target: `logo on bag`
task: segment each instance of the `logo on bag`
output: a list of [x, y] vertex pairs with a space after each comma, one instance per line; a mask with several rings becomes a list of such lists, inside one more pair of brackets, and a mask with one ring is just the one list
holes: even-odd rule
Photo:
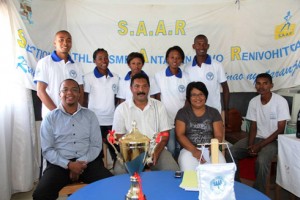
[[218, 176], [217, 177], [213, 179], [210, 183], [210, 187], [211, 191], [215, 193], [215, 194], [219, 194], [224, 192], [226, 184], [223, 178], [224, 177]]

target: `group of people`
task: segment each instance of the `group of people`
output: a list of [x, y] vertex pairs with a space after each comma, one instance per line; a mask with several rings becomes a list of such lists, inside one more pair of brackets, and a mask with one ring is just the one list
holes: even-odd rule
[[[193, 61], [181, 69], [185, 56], [183, 51], [178, 45], [168, 49], [165, 57], [168, 65], [166, 69], [156, 73], [153, 78], [148, 76], [142, 69], [145, 62], [143, 55], [137, 52], [133, 52], [128, 55], [127, 62], [130, 70], [123, 79], [108, 69], [109, 62], [108, 53], [105, 49], [97, 49], [93, 55], [93, 60], [96, 66], [92, 72], [84, 75], [79, 63], [74, 62], [69, 54], [72, 44], [72, 38], [69, 32], [63, 30], [56, 33], [54, 41], [55, 51], [38, 62], [34, 79], [37, 85], [37, 94], [42, 102], [41, 144], [43, 157], [47, 160], [47, 166], [33, 195], [33, 199], [56, 199], [61, 188], [74, 181], [80, 181], [88, 183], [104, 178], [112, 176], [111, 172], [104, 167], [102, 159], [102, 145], [109, 130], [114, 130], [119, 137], [130, 132], [132, 121], [137, 121], [137, 128], [151, 139], [159, 134], [160, 139], [153, 152], [152, 163], [148, 167], [152, 170], [194, 170], [199, 163], [210, 163], [209, 150], [202, 152], [197, 144], [209, 143], [211, 138], [216, 138], [222, 143], [224, 136], [224, 127], [228, 122], [229, 89], [223, 66], [211, 58], [207, 53], [209, 46], [207, 36], [199, 35], [195, 37], [193, 47], [196, 53]], [[278, 134], [282, 133], [289, 116], [288, 108], [277, 110], [278, 103], [281, 107], [286, 104], [283, 98], [270, 91], [273, 85], [271, 76], [263, 73], [256, 78], [256, 88], [259, 94], [255, 102], [250, 102], [247, 117], [252, 122], [248, 139], [234, 146], [231, 150], [236, 162], [246, 156], [261, 156], [265, 166], [269, 160], [264, 157], [277, 152], [276, 139]], [[114, 152], [110, 149], [114, 163], [114, 174], [126, 173], [126, 169], [117, 161]], [[225, 123], [220, 115], [222, 111], [220, 93], [221, 86], [223, 91], [223, 109], [225, 113]], [[265, 176], [266, 170], [259, 167], [261, 176]], [[221, 162], [226, 162], [225, 158], [219, 153]], [[242, 153], [241, 149], [249, 149]]]

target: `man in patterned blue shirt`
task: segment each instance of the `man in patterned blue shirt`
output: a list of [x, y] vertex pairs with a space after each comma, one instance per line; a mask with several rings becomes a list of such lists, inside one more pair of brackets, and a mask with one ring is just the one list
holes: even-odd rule
[[60, 87], [60, 94], [61, 104], [44, 118], [41, 125], [41, 143], [43, 156], [47, 161], [47, 166], [42, 177], [33, 194], [33, 199], [36, 200], [40, 199], [47, 200], [57, 199], [59, 190], [74, 181], [81, 181], [86, 183], [90, 183], [100, 179], [112, 176], [112, 174], [104, 167], [102, 159], [99, 155], [102, 149], [102, 139], [98, 121], [96, 115], [90, 110], [81, 106], [78, 102], [80, 97], [80, 88], [78, 83], [72, 79], [68, 79], [63, 81]]

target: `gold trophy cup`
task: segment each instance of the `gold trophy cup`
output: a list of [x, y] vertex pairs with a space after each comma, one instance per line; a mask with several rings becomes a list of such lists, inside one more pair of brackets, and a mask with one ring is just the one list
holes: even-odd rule
[[[116, 137], [113, 131], [110, 132], [107, 137], [108, 142], [113, 146], [117, 155], [117, 159], [123, 164], [124, 164], [127, 170], [131, 176], [130, 178], [131, 182], [131, 186], [126, 196], [126, 200], [135, 200], [146, 199], [142, 192], [140, 180], [139, 173], [143, 171], [146, 161], [150, 144], [150, 139], [146, 136], [140, 133], [136, 126], [136, 122], [134, 120], [132, 123], [132, 128], [131, 132], [127, 134], [122, 137], [116, 143]], [[113, 144], [118, 144], [120, 148], [120, 154], [117, 150]]]

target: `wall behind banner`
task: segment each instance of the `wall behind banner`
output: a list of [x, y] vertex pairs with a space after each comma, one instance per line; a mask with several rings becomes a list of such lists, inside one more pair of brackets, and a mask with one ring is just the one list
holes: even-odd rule
[[36, 62], [53, 50], [53, 37], [58, 30], [65, 29], [71, 32], [73, 39], [72, 57], [83, 65], [86, 73], [91, 71], [94, 67], [92, 56], [93, 51], [98, 48], [105, 48], [110, 53], [110, 69], [122, 76], [129, 70], [126, 63], [126, 57], [130, 52], [137, 51], [144, 54], [146, 61], [144, 68], [146, 72], [152, 75], [166, 67], [165, 58], [165, 53], [168, 48], [175, 45], [181, 46], [186, 54], [185, 62], [190, 62], [195, 54], [192, 45], [195, 36], [199, 34], [207, 35], [210, 45], [209, 53], [216, 60], [222, 62], [226, 72], [231, 92], [254, 92], [253, 82], [258, 73], [267, 72], [273, 76], [275, 84], [274, 90], [300, 85], [300, 42], [299, 38], [300, 12], [300, 1], [292, 0], [267, 0], [263, 1], [253, 0], [242, 1], [238, 4], [233, 1], [197, 1], [190, 0], [185, 3], [171, 3], [167, 1], [136, 3], [129, 3], [114, 0], [110, 2], [87, 0], [54, 0], [50, 1], [40, 0], [26, 1], [29, 9], [25, 12], [21, 5], [19, 0], [14, 1], [16, 52], [16, 66], [30, 89], [35, 87], [32, 83]]

